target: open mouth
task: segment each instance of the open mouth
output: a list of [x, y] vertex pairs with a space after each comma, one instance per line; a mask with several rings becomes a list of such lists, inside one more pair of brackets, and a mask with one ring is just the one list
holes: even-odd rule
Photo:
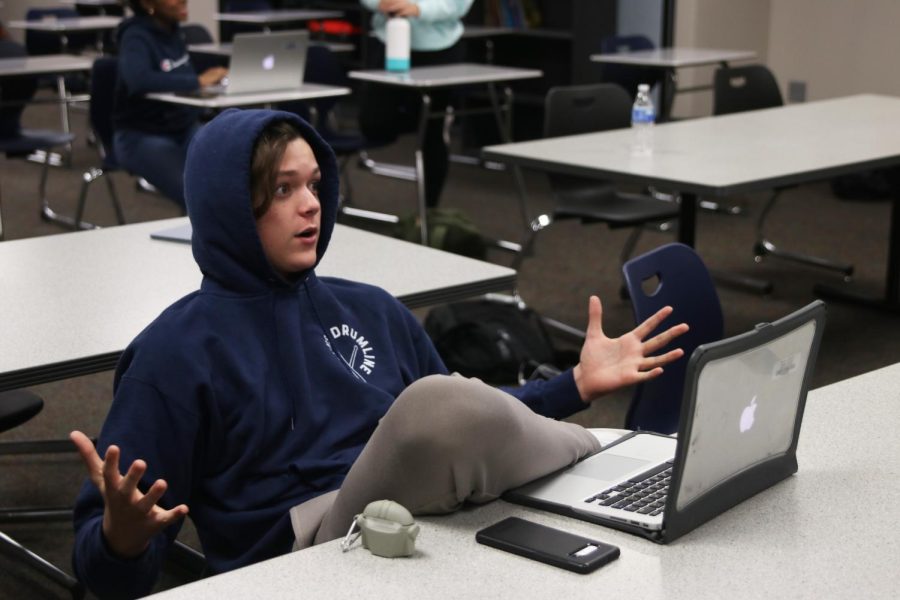
[[318, 229], [314, 227], [306, 228], [294, 236], [303, 239], [311, 239], [315, 238], [318, 232]]

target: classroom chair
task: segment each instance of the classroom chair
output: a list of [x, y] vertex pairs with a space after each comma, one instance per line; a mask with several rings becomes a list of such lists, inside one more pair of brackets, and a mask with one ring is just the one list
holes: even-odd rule
[[90, 168], [84, 173], [74, 221], [77, 228], [90, 228], [96, 226], [82, 221], [88, 192], [92, 183], [103, 177], [107, 185], [108, 192], [119, 224], [124, 224], [126, 221], [111, 178], [102, 176], [120, 169], [115, 158], [113, 142], [114, 133], [112, 119], [118, 65], [117, 58], [106, 56], [95, 59], [92, 67], [90, 92], [89, 121], [96, 140], [96, 147], [101, 160], [100, 166]]
[[[606, 223], [611, 229], [630, 228], [631, 232], [620, 254], [622, 264], [631, 256], [645, 225], [664, 226], [676, 221], [679, 215], [678, 203], [642, 194], [619, 192], [612, 182], [563, 174], [548, 173], [550, 185], [557, 202], [551, 215], [542, 215], [531, 223], [532, 237], [526, 242], [529, 252], [537, 233], [556, 221], [563, 219], [577, 219], [583, 224]], [[629, 127], [632, 100], [624, 89], [616, 84], [605, 83], [577, 86], [561, 86], [552, 88], [547, 92], [545, 104], [544, 137], [549, 138]]]
[[666, 366], [662, 375], [637, 386], [627, 412], [625, 428], [633, 430], [646, 430], [669, 434], [678, 430], [687, 363], [695, 348], [701, 344], [719, 340], [723, 337], [723, 315], [719, 299], [712, 279], [702, 259], [689, 246], [679, 243], [670, 243], [628, 260], [622, 268], [636, 323], [641, 323], [666, 305], [672, 306], [674, 311], [649, 337], [653, 336], [676, 324], [688, 323], [690, 330], [656, 353], [662, 354], [676, 348], [683, 348], [684, 356]]
[[[85, 592], [83, 586], [70, 575], [28, 549], [4, 532], [0, 530], [0, 551], [29, 566], [68, 590], [75, 600], [83, 598]], [[0, 391], [0, 432], [9, 431], [27, 422], [38, 414], [43, 408], [43, 399], [28, 390]], [[0, 521], [27, 521], [42, 520], [58, 513], [59, 509], [48, 509], [31, 508], [27, 509], [0, 509]], [[8, 446], [3, 446], [1, 454], [20, 453], [30, 453], [30, 450], [16, 451], [8, 451]], [[24, 448], [28, 442], [19, 442]]]
[[[41, 206], [41, 215], [44, 219], [71, 225], [72, 221], [58, 214], [50, 207], [46, 192], [46, 186], [49, 174], [51, 149], [69, 146], [74, 139], [75, 135], [59, 131], [38, 129], [22, 129], [20, 121], [22, 112], [34, 96], [37, 85], [37, 79], [30, 75], [0, 78], [0, 148], [0, 152], [11, 158], [26, 158], [37, 151], [44, 151], [44, 161], [38, 190]], [[21, 45], [11, 40], [0, 40], [0, 58], [25, 57], [27, 52]], [[4, 236], [2, 221], [2, 193], [0, 193], [0, 241]]]
[[[723, 115], [752, 110], [781, 107], [784, 103], [775, 75], [764, 65], [753, 64], [718, 68], [714, 75], [714, 94], [713, 115]], [[756, 239], [753, 249], [756, 262], [761, 262], [764, 256], [771, 256], [839, 272], [844, 275], [845, 280], [849, 280], [854, 270], [853, 265], [835, 260], [782, 249], [765, 234], [765, 225], [774, 208], [781, 193], [787, 187], [779, 187], [774, 190], [759, 215], [756, 225]]]

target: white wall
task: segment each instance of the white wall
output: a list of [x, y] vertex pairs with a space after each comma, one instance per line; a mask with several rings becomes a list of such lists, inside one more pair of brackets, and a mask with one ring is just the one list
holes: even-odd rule
[[[786, 99], [789, 83], [793, 81], [806, 83], [806, 100], [813, 100], [866, 92], [900, 95], [900, 68], [895, 64], [900, 58], [900, 0], [677, 0], [675, 44], [685, 46], [748, 49], [756, 51], [758, 61], [768, 65], [776, 75]], [[677, 95], [673, 112], [677, 116], [710, 114], [711, 92]], [[679, 70], [680, 85], [697, 85], [711, 82], [713, 67]]]
[[900, 57], [900, 0], [769, 0], [771, 4], [771, 17], [769, 41], [769, 63], [784, 88], [790, 80], [807, 82], [807, 100], [813, 100], [865, 92], [900, 95], [900, 68], [896, 65]]
[[[679, 46], [750, 50], [756, 52], [758, 62], [766, 63], [769, 52], [770, 0], [679, 0], [676, 4], [675, 45]], [[672, 113], [677, 117], [707, 115], [711, 113], [712, 91], [704, 91], [676, 95]], [[704, 86], [711, 84], [715, 66], [678, 69], [678, 87]]]

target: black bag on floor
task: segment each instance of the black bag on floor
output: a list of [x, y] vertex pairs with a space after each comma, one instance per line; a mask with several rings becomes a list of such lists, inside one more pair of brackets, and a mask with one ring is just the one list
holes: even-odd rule
[[517, 304], [487, 300], [476, 300], [443, 305], [432, 309], [425, 318], [424, 327], [449, 370], [470, 377], [476, 377], [489, 384], [519, 384], [533, 376], [548, 378], [560, 372], [559, 356], [538, 314], [529, 308], [521, 309]]

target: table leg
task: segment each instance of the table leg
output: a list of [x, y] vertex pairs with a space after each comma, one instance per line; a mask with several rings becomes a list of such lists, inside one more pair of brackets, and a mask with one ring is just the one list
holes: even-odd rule
[[680, 195], [680, 211], [678, 229], [678, 241], [692, 247], [692, 249], [695, 245], [696, 227], [696, 218], [698, 202], [697, 195], [692, 193], [684, 193]]
[[818, 284], [814, 286], [814, 293], [824, 298], [835, 301], [851, 303], [892, 312], [900, 312], [900, 190], [895, 190], [891, 206], [889, 241], [884, 294], [881, 298], [861, 293], [848, 287], [837, 287], [832, 285]]
[[[491, 81], [488, 85], [488, 93], [500, 136], [504, 143], [512, 143], [512, 125], [513, 91], [508, 85], [504, 87], [504, 105], [500, 104], [495, 84]], [[530, 225], [527, 191], [521, 169], [518, 165], [512, 165], [511, 168], [519, 200], [521, 217], [526, 228]], [[521, 253], [522, 245], [498, 239], [497, 245], [504, 249]]]
[[422, 245], [428, 245], [427, 214], [427, 208], [425, 186], [424, 147], [426, 131], [431, 114], [431, 98], [427, 92], [421, 92], [421, 109], [420, 113], [415, 157], [416, 182], [421, 241]]
[[[680, 211], [678, 227], [678, 241], [695, 248], [696, 238], [696, 220], [698, 205], [698, 198], [696, 194], [685, 193], [680, 195]], [[773, 286], [771, 282], [751, 277], [743, 277], [728, 273], [712, 272], [712, 276], [716, 282], [761, 294], [771, 293]]]

